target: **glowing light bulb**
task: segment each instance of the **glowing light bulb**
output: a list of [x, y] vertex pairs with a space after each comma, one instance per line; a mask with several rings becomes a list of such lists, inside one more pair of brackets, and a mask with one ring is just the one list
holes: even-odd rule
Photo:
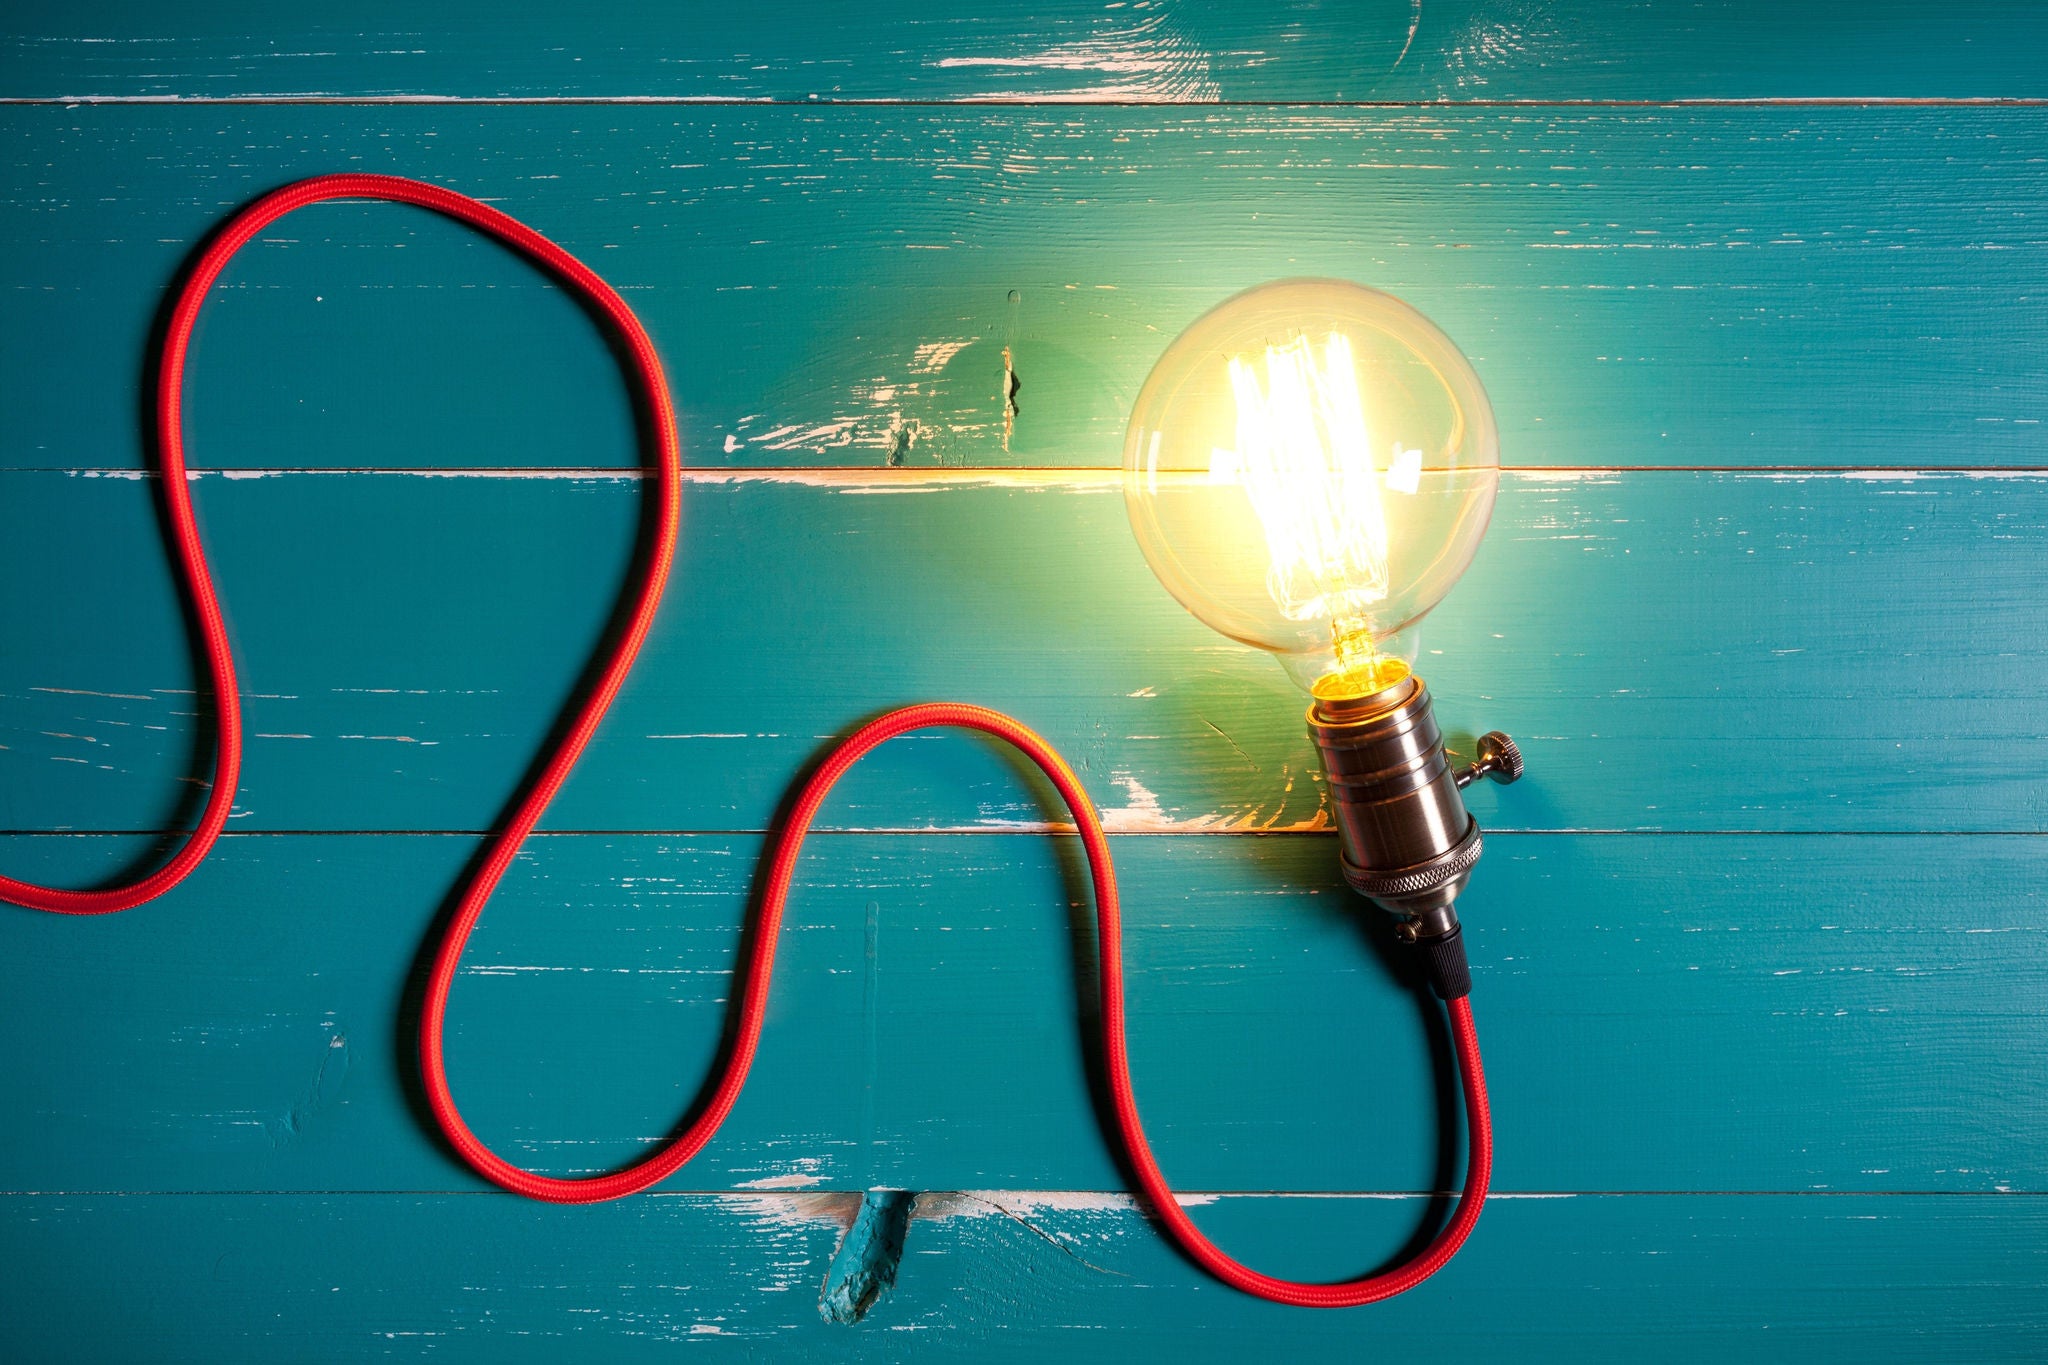
[[1491, 408], [1475, 372], [1449, 339], [1420, 313], [1388, 295], [1341, 281], [1296, 279], [1237, 294], [1195, 322], [1168, 348], [1146, 381], [1132, 412], [1125, 448], [1125, 491], [1130, 518], [1148, 562], [1168, 589], [1199, 618], [1227, 636], [1274, 652], [1313, 697], [1307, 725], [1322, 758], [1348, 882], [1396, 916], [1402, 941], [1427, 948], [1429, 976], [1446, 1000], [1470, 989], [1455, 902], [1480, 854], [1481, 835], [1459, 792], [1478, 776], [1510, 783], [1523, 771], [1518, 747], [1497, 731], [1480, 738], [1474, 762], [1455, 770], [1444, 750], [1428, 689], [1412, 670], [1415, 624], [1440, 601], [1471, 561], [1490, 515], [1498, 474], [1498, 440]]
[[1293, 280], [1262, 286], [1229, 299], [1188, 328], [1159, 360], [1134, 406], [1126, 442], [1126, 496], [1133, 526], [1150, 564], [1169, 589], [1202, 620], [1228, 636], [1273, 651], [1319, 698], [1364, 694], [1405, 676], [1413, 655], [1412, 626], [1442, 598], [1470, 562], [1488, 521], [1498, 476], [1497, 436], [1489, 403], [1470, 365], [1446, 336], [1418, 312], [1388, 295], [1339, 280]]

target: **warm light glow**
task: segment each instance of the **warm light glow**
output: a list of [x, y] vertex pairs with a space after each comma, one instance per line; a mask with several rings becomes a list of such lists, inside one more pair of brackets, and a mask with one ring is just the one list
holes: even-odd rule
[[1265, 384], [1245, 357], [1231, 357], [1228, 369], [1236, 404], [1238, 449], [1232, 463], [1264, 530], [1270, 561], [1268, 588], [1283, 614], [1294, 621], [1333, 616], [1385, 599], [1387, 582], [1386, 525], [1349, 343], [1342, 335], [1332, 334], [1319, 354], [1306, 337], [1265, 351]]
[[[1264, 383], [1247, 356], [1231, 356], [1227, 368], [1236, 407], [1237, 450], [1212, 450], [1211, 481], [1240, 483], [1262, 527], [1269, 558], [1267, 590], [1284, 616], [1295, 621], [1328, 620], [1339, 672], [1374, 669], [1370, 609], [1387, 597], [1389, 579], [1387, 518], [1350, 340], [1334, 331], [1319, 348], [1304, 334], [1285, 344], [1264, 348]], [[1389, 490], [1413, 494], [1419, 479], [1421, 454], [1396, 442], [1383, 479]]]
[[1341, 280], [1291, 280], [1258, 287], [1227, 300], [1191, 324], [1160, 357], [1133, 405], [1124, 451], [1126, 501], [1140, 546], [1164, 585], [1198, 617], [1228, 637], [1275, 652], [1299, 686], [1363, 696], [1399, 681], [1417, 646], [1413, 628], [1471, 561], [1492, 504], [1498, 465], [1497, 433], [1478, 377], [1448, 338], [1412, 308], [1386, 295]]

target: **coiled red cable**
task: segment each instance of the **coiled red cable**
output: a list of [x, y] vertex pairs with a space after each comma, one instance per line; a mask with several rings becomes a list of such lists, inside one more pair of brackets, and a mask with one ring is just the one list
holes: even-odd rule
[[343, 174], [309, 178], [262, 197], [233, 217], [202, 252], [177, 299], [163, 343], [157, 397], [158, 439], [173, 547], [205, 647], [217, 710], [214, 776], [197, 828], [161, 869], [130, 884], [89, 892], [46, 888], [0, 876], [0, 899], [57, 914], [104, 914], [140, 905], [178, 884], [205, 858], [226, 823], [235, 796], [241, 756], [241, 714], [231, 647], [194, 518], [182, 438], [181, 395], [186, 354], [195, 318], [228, 259], [270, 223], [305, 204], [340, 198], [382, 199], [429, 208], [481, 229], [558, 275], [603, 315], [626, 343], [657, 442], [657, 527], [629, 593], [632, 608], [588, 693], [458, 897], [432, 964], [421, 1018], [420, 1063], [432, 1110], [447, 1139], [474, 1169], [509, 1191], [547, 1202], [588, 1204], [638, 1192], [674, 1173], [706, 1145], [739, 1097], [759, 1041], [782, 914], [802, 841], [833, 784], [862, 756], [892, 737], [927, 727], [962, 726], [1000, 738], [1023, 752], [1050, 777], [1075, 819], [1089, 862], [1097, 906], [1104, 1057], [1120, 1136], [1150, 1209], [1179, 1246], [1204, 1269], [1243, 1291], [1283, 1303], [1315, 1307], [1355, 1306], [1399, 1294], [1429, 1277], [1454, 1255], [1478, 1218], [1490, 1180], [1491, 1136], [1487, 1095], [1468, 999], [1448, 1002], [1471, 1133], [1467, 1181], [1453, 1217], [1420, 1256], [1388, 1273], [1322, 1286], [1264, 1276], [1229, 1258], [1184, 1213], [1149, 1150], [1131, 1086], [1126, 1048], [1119, 902], [1108, 842], [1092, 804], [1069, 767], [1041, 737], [1010, 718], [984, 708], [946, 703], [912, 706], [882, 716], [837, 745], [805, 783], [787, 822], [777, 836], [738, 993], [739, 1019], [712, 1092], [690, 1125], [647, 1159], [612, 1174], [576, 1180], [539, 1176], [501, 1160], [468, 1127], [455, 1104], [444, 1069], [443, 1034], [448, 997], [464, 947], [495, 887], [587, 745], [626, 676], [650, 627], [671, 565], [680, 520], [681, 464], [675, 416], [659, 357], [631, 309], [603, 280], [562, 248], [498, 210], [450, 190], [395, 176]]
[[[986, 708], [954, 703], [932, 703], [901, 708], [870, 722], [833, 748], [802, 788], [785, 824], [775, 837], [750, 958], [744, 968], [738, 1030], [716, 1090], [704, 1113], [664, 1151], [638, 1166], [601, 1179], [622, 1184], [592, 1197], [579, 1192], [596, 1182], [550, 1180], [508, 1167], [463, 1131], [463, 1154], [496, 1182], [536, 1198], [572, 1200], [631, 1192], [669, 1174], [703, 1146], [736, 1099], [758, 1040], [772, 971], [775, 940], [799, 851], [819, 808], [838, 779], [867, 753], [894, 736], [929, 727], [965, 727], [994, 736], [1017, 748], [1048, 776], [1074, 817], [1089, 863], [1097, 915], [1103, 1058], [1121, 1141], [1149, 1207], [1178, 1245], [1203, 1268], [1230, 1285], [1262, 1298], [1304, 1307], [1347, 1307], [1370, 1303], [1406, 1291], [1436, 1272], [1456, 1253], [1478, 1219], [1489, 1186], [1492, 1154], [1489, 1104], [1468, 998], [1447, 1002], [1471, 1132], [1466, 1185], [1452, 1218], [1420, 1256], [1388, 1273], [1328, 1285], [1281, 1280], [1252, 1270], [1229, 1257], [1202, 1233], [1182, 1209], [1153, 1157], [1138, 1112], [1127, 1060], [1119, 896], [1108, 841], [1092, 803], [1068, 764], [1043, 738], [1012, 718]], [[461, 943], [450, 939], [437, 966], [451, 971]], [[452, 1103], [442, 1114], [445, 1127], [452, 1115]]]
[[680, 447], [666, 380], [653, 345], [629, 307], [598, 275], [546, 237], [488, 205], [441, 187], [400, 177], [368, 174], [338, 174], [305, 179], [261, 197], [231, 218], [201, 253], [177, 298], [164, 335], [158, 373], [156, 416], [163, 494], [172, 530], [172, 548], [200, 629], [216, 708], [216, 754], [211, 788], [199, 822], [182, 847], [161, 869], [130, 884], [89, 892], [51, 889], [0, 876], [0, 899], [41, 910], [78, 915], [106, 914], [143, 904], [178, 884], [206, 857], [228, 819], [237, 789], [242, 747], [242, 722], [232, 650], [194, 517], [182, 434], [182, 385], [192, 328], [211, 288], [234, 254], [275, 220], [310, 203], [342, 198], [381, 199], [425, 207], [470, 224], [505, 243], [563, 279], [603, 314], [627, 344], [654, 427], [659, 456], [658, 529], [633, 590], [633, 612], [567, 732], [522, 798], [463, 901], [470, 921], [576, 762], [630, 668], [654, 615], [671, 564], [680, 515]]

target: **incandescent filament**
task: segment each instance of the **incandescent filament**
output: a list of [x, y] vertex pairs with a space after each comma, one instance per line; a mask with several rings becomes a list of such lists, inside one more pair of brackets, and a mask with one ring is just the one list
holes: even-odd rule
[[1320, 347], [1305, 335], [1265, 348], [1263, 382], [1250, 358], [1234, 355], [1227, 366], [1236, 407], [1237, 450], [1211, 452], [1211, 479], [1240, 483], [1262, 527], [1269, 559], [1267, 590], [1283, 614], [1294, 621], [1327, 619], [1331, 630], [1335, 676], [1370, 686], [1385, 669], [1374, 642], [1373, 615], [1389, 592], [1388, 530], [1382, 489], [1413, 494], [1420, 474], [1420, 452], [1395, 445], [1384, 472], [1375, 464], [1351, 343], [1343, 333], [1331, 333]]

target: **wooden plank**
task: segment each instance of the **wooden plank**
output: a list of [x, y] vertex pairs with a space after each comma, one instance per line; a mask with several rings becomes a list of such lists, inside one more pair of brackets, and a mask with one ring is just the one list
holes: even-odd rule
[[[1, 464], [12, 467], [140, 467], [137, 383], [152, 313], [181, 261], [230, 208], [298, 176], [344, 169], [412, 174], [487, 196], [591, 259], [641, 311], [673, 374], [693, 465], [1116, 465], [1130, 400], [1170, 336], [1230, 292], [1283, 275], [1340, 275], [1388, 288], [1434, 316], [1472, 357], [1496, 402], [1507, 462], [1529, 466], [2048, 465], [2048, 321], [2038, 303], [2048, 247], [2028, 226], [2048, 197], [2048, 109], [1410, 110], [269, 108], [17, 108], [0, 112]], [[627, 405], [611, 356], [569, 302], [499, 250], [413, 209], [328, 204], [297, 215], [236, 264], [201, 326], [187, 407], [196, 461], [225, 466], [601, 466], [633, 463]], [[1022, 384], [1007, 441], [1002, 398], [1006, 346]]]
[[[379, 1356], [465, 1361], [656, 1360], [686, 1344], [696, 1359], [1114, 1362], [1167, 1353], [1190, 1362], [1262, 1359], [1282, 1344], [1290, 1361], [1354, 1361], [1362, 1351], [1544, 1361], [1726, 1360], [1829, 1362], [2037, 1360], [2048, 1341], [2041, 1246], [2048, 1224], [2040, 1199], [1637, 1197], [1502, 1201], [1491, 1207], [1466, 1252], [1422, 1291], [1355, 1313], [1312, 1313], [1260, 1303], [1201, 1278], [1128, 1206], [1096, 1197], [992, 1192], [918, 1199], [896, 1283], [853, 1327], [824, 1320], [819, 1295], [855, 1197], [659, 1197], [585, 1209], [546, 1208], [504, 1197], [332, 1196], [63, 1196], [0, 1200], [0, 1231], [12, 1270], [1, 1293], [0, 1341], [17, 1359], [229, 1361]], [[1410, 1203], [1273, 1197], [1224, 1200], [1195, 1214], [1243, 1254], [1277, 1270], [1326, 1275], [1356, 1272], [1361, 1249], [1391, 1249], [1415, 1219]]]
[[0, 26], [0, 96], [54, 98], [367, 98], [394, 97], [758, 100], [1422, 101], [2041, 97], [2042, 17], [2033, 8], [1980, 0], [1935, 8], [1895, 0], [1859, 5], [1851, 22], [1823, 1], [1712, 0], [1681, 6], [1568, 3], [1535, 7], [1497, 0], [1372, 0], [1368, 3], [1267, 5], [988, 3], [958, 13], [902, 0], [878, 0], [855, 9], [808, 2], [734, 7], [641, 4], [572, 12], [533, 4], [439, 5], [429, 14], [395, 3], [308, 4], [285, 10], [234, 0], [182, 7], [175, 18], [135, 0], [22, 0]]
[[[2048, 703], [2038, 604], [2048, 596], [2048, 480], [2040, 476], [1631, 473], [1509, 476], [1476, 567], [1424, 629], [1422, 663], [1455, 746], [1492, 726], [1522, 737], [1531, 774], [1516, 788], [1474, 790], [1474, 810], [1490, 829], [2042, 830]], [[794, 475], [691, 484], [677, 575], [642, 664], [553, 814], [551, 828], [595, 830], [759, 830], [803, 765], [864, 716], [916, 700], [955, 698], [1001, 707], [1039, 728], [1069, 756], [1122, 831], [1320, 828], [1325, 818], [1300, 696], [1269, 658], [1213, 635], [1167, 597], [1136, 552], [1114, 475], [917, 478]], [[495, 820], [598, 639], [624, 569], [643, 485], [637, 479], [306, 474], [201, 479], [196, 495], [242, 660], [250, 738], [235, 829], [477, 830]], [[194, 793], [196, 682], [145, 479], [0, 474], [0, 640], [0, 829], [153, 830], [178, 826]], [[944, 735], [892, 745], [849, 780], [825, 819], [853, 828], [1032, 828], [1046, 809], [1007, 758], [975, 739]]]
[[[2037, 1057], [2048, 992], [2037, 841], [2021, 838], [1496, 835], [1463, 905], [1498, 1131], [1497, 1187], [1509, 1191], [2048, 1191], [2038, 1119], [2048, 1095]], [[481, 1188], [441, 1147], [411, 1092], [413, 1027], [403, 1001], [431, 922], [476, 841], [457, 837], [231, 837], [187, 884], [150, 908], [91, 922], [13, 912], [0, 917], [0, 1086], [22, 1119], [0, 1133], [0, 1190], [455, 1190]], [[745, 1099], [676, 1188], [1122, 1188], [1090, 1096], [1077, 954], [1092, 935], [1072, 840], [1025, 836], [821, 836], [802, 864], [760, 1058]], [[1157, 1153], [1178, 1186], [1193, 1190], [1432, 1190], [1460, 1178], [1445, 1055], [1379, 919], [1341, 886], [1331, 839], [1139, 837], [1115, 840], [1127, 906], [1134, 1077]], [[760, 841], [736, 836], [573, 836], [537, 840], [488, 914], [454, 996], [449, 1058], [458, 1097], [475, 1128], [510, 1159], [558, 1174], [595, 1172], [644, 1151], [689, 1107], [716, 1045]], [[38, 835], [0, 841], [9, 873], [66, 879], [139, 841]]]

